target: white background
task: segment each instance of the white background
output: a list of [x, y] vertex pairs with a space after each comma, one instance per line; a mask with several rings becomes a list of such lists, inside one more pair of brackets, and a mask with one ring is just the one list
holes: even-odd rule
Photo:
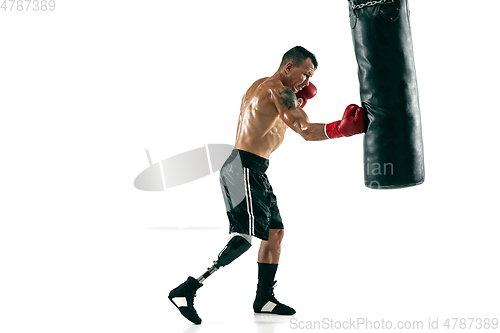
[[[198, 278], [215, 258], [227, 239], [227, 221], [216, 174], [163, 193], [135, 190], [132, 180], [149, 165], [144, 149], [149, 149], [154, 163], [210, 142], [233, 144], [241, 96], [256, 79], [274, 74], [285, 51], [300, 44], [315, 53], [320, 64], [312, 80], [319, 93], [305, 108], [312, 122], [330, 122], [340, 118], [346, 105], [359, 102], [359, 87], [346, 1], [65, 1], [57, 0], [55, 12], [0, 12], [1, 207], [0, 214], [0, 332], [233, 332], [237, 329], [278, 332], [291, 330], [290, 318], [254, 316], [251, 308], [257, 281], [257, 245], [233, 264], [218, 271], [199, 291], [195, 303], [204, 324], [196, 328], [180, 316], [167, 299], [168, 292], [191, 275]], [[499, 229], [497, 168], [499, 109], [498, 1], [412, 1], [410, 7], [425, 151], [426, 180], [423, 185], [406, 189], [381, 191], [366, 189], [363, 182], [362, 136], [321, 142], [307, 142], [290, 130], [281, 148], [272, 155], [268, 174], [277, 195], [286, 231], [278, 274], [277, 298], [297, 309], [296, 321], [317, 321], [327, 317], [342, 320], [362, 317], [371, 320], [421, 320], [427, 325], [428, 319], [500, 317]]]

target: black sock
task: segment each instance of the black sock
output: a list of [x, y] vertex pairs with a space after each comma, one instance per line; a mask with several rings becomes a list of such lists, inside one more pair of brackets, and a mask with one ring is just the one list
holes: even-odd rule
[[276, 273], [277, 272], [278, 264], [258, 263], [258, 289], [269, 289], [273, 286]]

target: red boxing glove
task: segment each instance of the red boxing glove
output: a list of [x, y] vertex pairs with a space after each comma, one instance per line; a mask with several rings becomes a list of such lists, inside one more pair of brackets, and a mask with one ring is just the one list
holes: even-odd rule
[[367, 123], [365, 120], [365, 114], [364, 109], [354, 104], [350, 104], [346, 109], [342, 118], [342, 120], [330, 123], [325, 125], [325, 133], [329, 139], [344, 137], [348, 137], [357, 134], [364, 133], [367, 127]]
[[317, 91], [316, 87], [310, 82], [309, 82], [308, 86], [306, 86], [296, 93], [297, 101], [298, 99], [299, 106], [303, 108], [307, 102], [307, 100], [312, 98], [316, 95]]

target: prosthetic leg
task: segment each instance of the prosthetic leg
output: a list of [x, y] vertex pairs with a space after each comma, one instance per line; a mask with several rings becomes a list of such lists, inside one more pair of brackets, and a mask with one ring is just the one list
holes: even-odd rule
[[232, 233], [228, 242], [224, 249], [219, 253], [217, 262], [216, 260], [213, 266], [207, 269], [207, 270], [203, 275], [198, 278], [198, 280], [201, 284], [207, 278], [221, 267], [228, 265], [251, 247], [251, 236], [243, 234], [237, 233]]
[[251, 246], [251, 236], [237, 233], [232, 233], [227, 244], [218, 256], [218, 260], [214, 262], [214, 265], [207, 269], [207, 271], [197, 279], [190, 276], [186, 281], [170, 292], [168, 298], [177, 308], [185, 318], [196, 324], [201, 324], [201, 319], [194, 308], [194, 298], [198, 289], [203, 286], [202, 282], [206, 280], [211, 275], [220, 268], [229, 264], [248, 250]]

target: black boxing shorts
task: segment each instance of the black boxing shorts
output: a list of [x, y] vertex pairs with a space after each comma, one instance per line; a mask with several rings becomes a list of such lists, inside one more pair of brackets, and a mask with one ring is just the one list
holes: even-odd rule
[[230, 224], [230, 233], [235, 232], [257, 237], [263, 240], [268, 240], [269, 236], [269, 229], [284, 229], [282, 221], [277, 204], [276, 197], [265, 173], [269, 165], [269, 160], [249, 152], [241, 150], [234, 149], [220, 170], [220, 183]]

